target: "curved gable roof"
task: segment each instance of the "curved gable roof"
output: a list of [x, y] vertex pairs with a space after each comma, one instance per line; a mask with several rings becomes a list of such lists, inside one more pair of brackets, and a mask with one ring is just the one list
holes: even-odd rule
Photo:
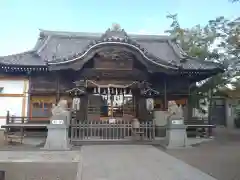
[[125, 31], [115, 32], [108, 29], [105, 34], [95, 33], [72, 33], [62, 32], [42, 31], [40, 35], [44, 36], [45, 42], [38, 52], [40, 56], [44, 59], [50, 64], [62, 63], [71, 61], [79, 57], [91, 48], [91, 46], [96, 45], [99, 43], [103, 44], [113, 42], [118, 43], [116, 42], [123, 43], [133, 45], [141, 50], [148, 58], [153, 60], [155, 64], [162, 64], [171, 66], [175, 67], [180, 65], [180, 58], [182, 58], [180, 51], [174, 52], [177, 50], [172, 47], [172, 38], [167, 36], [147, 35], [126, 35]]
[[98, 33], [82, 33], [72, 32], [52, 31], [40, 30], [40, 34], [37, 42], [33, 50], [23, 53], [8, 56], [0, 57], [0, 63], [8, 65], [15, 64], [13, 65], [34, 66], [45, 66], [49, 64], [67, 63], [82, 56], [87, 51], [92, 47], [97, 45], [100, 43], [114, 43], [112, 42], [126, 43], [137, 48], [149, 59], [155, 64], [166, 66], [173, 69], [200, 70], [222, 69], [222, 67], [216, 64], [197, 60], [189, 58], [187, 60], [181, 61], [181, 59], [187, 59], [185, 54], [180, 47], [176, 44], [174, 39], [168, 36], [150, 35], [140, 35], [128, 34], [123, 30], [119, 31], [115, 31], [108, 29], [104, 34]]

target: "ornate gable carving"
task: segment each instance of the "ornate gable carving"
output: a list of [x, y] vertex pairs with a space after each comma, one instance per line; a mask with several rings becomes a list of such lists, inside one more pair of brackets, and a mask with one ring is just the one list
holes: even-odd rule
[[113, 40], [127, 41], [129, 38], [127, 34], [124, 29], [121, 29], [120, 25], [116, 24], [113, 24], [112, 28], [110, 30], [110, 28], [102, 35], [101, 39], [102, 41]]
[[132, 69], [133, 65], [133, 61], [134, 57], [131, 53], [120, 50], [116, 48], [110, 48], [107, 50], [99, 52], [97, 57], [95, 57], [94, 62], [94, 68], [101, 69], [113, 69], [111, 70], [118, 69]]

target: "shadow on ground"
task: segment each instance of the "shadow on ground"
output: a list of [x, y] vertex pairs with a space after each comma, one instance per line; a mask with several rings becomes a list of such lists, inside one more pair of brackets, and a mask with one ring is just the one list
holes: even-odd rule
[[211, 141], [204, 143], [192, 148], [186, 149], [170, 150], [166, 150], [167, 153], [174, 156], [179, 159], [180, 159], [193, 166], [211, 175], [219, 180], [240, 180], [240, 130], [232, 130], [230, 131], [223, 128], [217, 128], [215, 132], [215, 139]]

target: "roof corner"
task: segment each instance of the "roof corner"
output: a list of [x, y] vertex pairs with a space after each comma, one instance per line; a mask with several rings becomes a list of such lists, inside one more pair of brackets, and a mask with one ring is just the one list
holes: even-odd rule
[[35, 51], [38, 55], [46, 45], [50, 38], [50, 35], [46, 34], [45, 30], [39, 29], [40, 32], [36, 43], [33, 49], [33, 51]]

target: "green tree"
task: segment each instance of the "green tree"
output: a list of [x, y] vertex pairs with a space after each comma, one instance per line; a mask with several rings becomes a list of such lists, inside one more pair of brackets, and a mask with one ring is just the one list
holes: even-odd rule
[[177, 41], [184, 51], [190, 56], [195, 57], [202, 61], [207, 60], [214, 61], [225, 65], [226, 69], [225, 73], [214, 76], [202, 82], [202, 85], [193, 92], [191, 98], [190, 96], [192, 106], [200, 109], [200, 102], [205, 103], [202, 99], [208, 99], [211, 105], [212, 98], [212, 94], [227, 84], [231, 83], [231, 79], [235, 77], [240, 74], [238, 68], [237, 70], [240, 61], [239, 56], [240, 38], [240, 18], [231, 21], [221, 16], [213, 20], [210, 20], [205, 26], [197, 25], [191, 28], [182, 28], [177, 18], [177, 14], [170, 15], [166, 17], [172, 20], [169, 31], [168, 29], [166, 32], [175, 37]]

